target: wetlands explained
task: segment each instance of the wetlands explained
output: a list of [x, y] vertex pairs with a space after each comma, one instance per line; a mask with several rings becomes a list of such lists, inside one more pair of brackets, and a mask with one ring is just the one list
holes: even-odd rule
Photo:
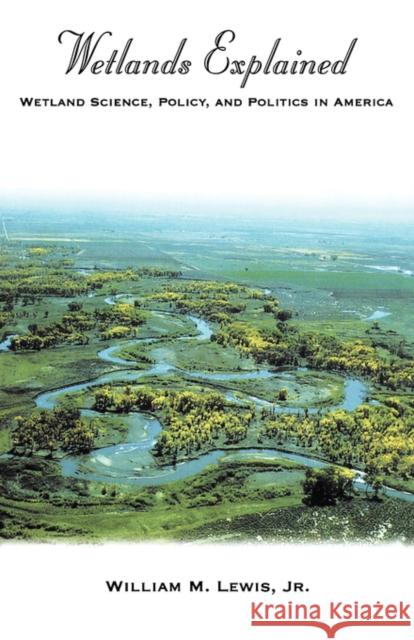
[[[66, 74], [73, 72], [81, 74], [87, 71], [93, 74], [136, 75], [141, 74], [188, 75], [193, 65], [193, 61], [184, 57], [188, 39], [183, 37], [171, 58], [162, 59], [138, 58], [134, 52], [134, 38], [129, 38], [122, 47], [112, 49], [109, 38], [113, 35], [111, 31], [105, 31], [99, 34], [80, 32], [67, 29], [61, 32], [58, 37], [59, 43], [69, 48], [69, 59], [66, 66]], [[344, 75], [359, 38], [352, 39], [342, 57], [336, 60], [330, 58], [318, 59], [308, 58], [300, 48], [296, 49], [294, 58], [287, 57], [280, 37], [275, 40], [265, 56], [261, 57], [254, 55], [240, 55], [235, 48], [236, 33], [230, 29], [222, 30], [215, 38], [213, 47], [205, 54], [203, 61], [205, 71], [213, 75], [229, 74], [240, 76], [240, 87], [244, 88], [251, 76], [259, 74], [270, 75], [323, 75], [327, 74]]]

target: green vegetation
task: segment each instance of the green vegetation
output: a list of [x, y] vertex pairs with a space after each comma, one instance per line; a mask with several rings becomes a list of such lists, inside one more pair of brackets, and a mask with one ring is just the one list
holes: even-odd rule
[[337, 501], [351, 498], [353, 490], [353, 483], [354, 474], [348, 470], [330, 467], [326, 469], [317, 470], [313, 469], [307, 469], [304, 484], [304, 503], [311, 506], [327, 506], [336, 505]]
[[[323, 234], [299, 236], [303, 246], [283, 245], [276, 237], [236, 234], [234, 238], [170, 233], [169, 238], [151, 227], [138, 238], [93, 236], [64, 241], [34, 237], [0, 245], [0, 327], [11, 348], [0, 352], [0, 427], [0, 472], [0, 534], [3, 538], [100, 540], [111, 539], [219, 539], [318, 540], [413, 540], [412, 504], [383, 496], [387, 486], [414, 492], [414, 332], [412, 325], [414, 278], [387, 265], [394, 253], [385, 242], [378, 250], [350, 236], [334, 237], [329, 247]], [[363, 378], [370, 397], [354, 410], [340, 409], [346, 376]], [[98, 449], [131, 443], [129, 484], [112, 472], [112, 454]], [[134, 485], [133, 478], [170, 467], [178, 473], [173, 482], [152, 486]], [[276, 456], [288, 451], [337, 465], [326, 469], [310, 469]], [[180, 480], [180, 467], [219, 450], [220, 460]], [[78, 390], [63, 390], [48, 410], [35, 408], [39, 393], [86, 381]], [[199, 335], [190, 316], [207, 320], [212, 331], [211, 340]], [[368, 486], [356, 492], [352, 468], [364, 471]], [[62, 461], [70, 461], [78, 471], [64, 476]], [[149, 430], [157, 418], [161, 426], [153, 439]], [[407, 260], [408, 252], [402, 239], [398, 255]]]
[[129, 386], [121, 390], [114, 390], [108, 387], [101, 388], [95, 394], [94, 409], [102, 412], [110, 410], [121, 413], [127, 413], [136, 410], [159, 413], [166, 428], [159, 437], [154, 450], [156, 456], [171, 458], [175, 460], [180, 452], [187, 454], [207, 448], [212, 448], [219, 436], [223, 435], [226, 443], [236, 444], [246, 437], [248, 428], [254, 416], [254, 407], [248, 411], [237, 408], [225, 407], [224, 397], [216, 392], [207, 392], [200, 394], [189, 391], [181, 392], [141, 387], [133, 388]]
[[232, 314], [238, 314], [246, 309], [246, 304], [239, 299], [245, 297], [259, 300], [265, 296], [259, 291], [252, 290], [232, 283], [206, 282], [196, 281], [173, 286], [169, 285], [164, 291], [149, 296], [149, 300], [165, 303], [175, 306], [180, 313], [188, 313], [200, 316], [214, 322], [227, 322]]
[[37, 451], [47, 451], [51, 457], [57, 449], [73, 453], [87, 453], [93, 448], [95, 439], [98, 434], [98, 429], [92, 422], [88, 423], [81, 419], [80, 410], [69, 408], [60, 408], [49, 412], [43, 411], [38, 414], [34, 414], [28, 418], [21, 416], [16, 417], [16, 426], [12, 434], [13, 451], [21, 455], [32, 455]]
[[250, 355], [259, 363], [266, 362], [273, 366], [295, 366], [303, 362], [314, 369], [349, 373], [366, 377], [374, 382], [393, 390], [402, 389], [414, 389], [414, 360], [401, 350], [401, 357], [393, 355], [383, 356], [373, 344], [379, 344], [375, 341], [342, 341], [333, 337], [312, 333], [303, 333], [291, 326], [287, 326], [284, 319], [272, 332], [260, 330], [241, 322], [226, 323], [212, 338], [221, 345], [233, 345], [243, 353]]
[[[414, 507], [397, 501], [385, 500], [379, 502], [356, 497], [352, 500], [340, 501], [335, 506], [311, 507], [302, 505], [304, 471], [297, 465], [275, 458], [271, 461], [235, 463], [225, 461], [186, 481], [158, 487], [129, 490], [122, 486], [100, 485], [61, 478], [57, 464], [41, 458], [0, 461], [1, 494], [0, 503], [0, 535], [6, 539], [40, 540], [65, 539], [80, 541], [179, 539], [222, 541], [247, 539], [277, 541], [332, 540], [341, 542], [359, 540], [378, 542], [397, 539], [414, 542]], [[252, 484], [251, 478], [272, 473], [272, 483], [259, 486]]]
[[106, 340], [118, 338], [124, 338], [136, 334], [137, 327], [145, 321], [145, 314], [132, 304], [124, 303], [118, 303], [108, 308], [102, 309], [95, 309], [94, 313], [84, 311], [81, 303], [71, 302], [68, 306], [68, 311], [59, 321], [52, 324], [40, 327], [36, 324], [30, 324], [28, 328], [31, 334], [14, 336], [11, 341], [11, 350], [16, 351], [33, 350], [37, 351], [64, 343], [73, 344], [88, 344], [91, 337], [98, 333], [101, 339]]
[[371, 406], [363, 403], [353, 412], [338, 410], [327, 413], [323, 416], [312, 416], [276, 415], [268, 417], [266, 411], [262, 412], [263, 424], [261, 432], [261, 441], [268, 445], [284, 446], [292, 444], [308, 449], [312, 449], [330, 461], [364, 469], [372, 476], [385, 474], [407, 480], [414, 477], [414, 409], [401, 402], [398, 398], [391, 398], [386, 401], [386, 406]]
[[[275, 298], [266, 296], [261, 292], [237, 285], [208, 282], [181, 285], [149, 297], [155, 300], [168, 303], [182, 313], [194, 313], [219, 324], [219, 329], [212, 335], [212, 340], [223, 346], [232, 345], [244, 355], [252, 357], [258, 364], [267, 363], [273, 366], [296, 366], [302, 363], [316, 369], [345, 372], [370, 378], [374, 382], [394, 390], [401, 389], [414, 389], [414, 360], [404, 346], [406, 342], [399, 340], [397, 347], [383, 355], [379, 347], [390, 348], [390, 343], [379, 340], [376, 333], [381, 331], [377, 322], [364, 336], [364, 340], [344, 341], [334, 337], [316, 333], [302, 331], [288, 322], [294, 314], [288, 309], [282, 309]], [[262, 328], [243, 320], [232, 320], [231, 316], [235, 314], [239, 315], [246, 310], [246, 305], [233, 299], [236, 294], [241, 299], [265, 300], [261, 310], [265, 313], [273, 315], [276, 321], [272, 329]]]
[[344, 543], [358, 542], [375, 544], [398, 540], [410, 543], [414, 543], [414, 509], [412, 505], [404, 505], [396, 501], [371, 502], [355, 499], [351, 501], [340, 501], [335, 506], [313, 507], [290, 504], [286, 507], [272, 508], [268, 511], [245, 514], [233, 514], [228, 518], [223, 518], [218, 522], [206, 523], [180, 534], [179, 539], [185, 540], [230, 541], [265, 541], [271, 543], [335, 542]]

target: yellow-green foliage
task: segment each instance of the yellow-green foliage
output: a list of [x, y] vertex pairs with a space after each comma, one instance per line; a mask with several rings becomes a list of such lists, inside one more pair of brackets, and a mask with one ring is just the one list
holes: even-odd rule
[[127, 412], [136, 409], [161, 413], [166, 429], [161, 433], [155, 448], [155, 454], [162, 456], [175, 456], [179, 452], [189, 453], [213, 442], [217, 438], [222, 434], [228, 443], [234, 443], [238, 442], [246, 437], [248, 426], [254, 418], [254, 410], [233, 410], [225, 405], [224, 397], [216, 392], [197, 393], [190, 391], [174, 391], [144, 387], [133, 388], [129, 386], [121, 389], [113, 389], [106, 387], [98, 389], [95, 394], [95, 409], [102, 411], [110, 409], [120, 412]]
[[84, 453], [90, 451], [93, 447], [95, 438], [98, 431], [94, 423], [82, 420], [78, 409], [71, 409], [62, 408], [47, 412], [34, 413], [28, 417], [17, 416], [15, 420], [15, 426], [12, 433], [12, 442], [15, 452], [30, 455], [39, 450], [49, 451], [51, 454], [58, 449], [75, 453]]
[[353, 413], [340, 409], [327, 413], [323, 417], [290, 415], [282, 414], [268, 417], [264, 411], [263, 418], [264, 423], [261, 432], [261, 438], [270, 440], [279, 445], [290, 441], [302, 447], [311, 447], [319, 451], [331, 461], [344, 463], [350, 466], [359, 466], [371, 473], [393, 474], [402, 477], [414, 476], [414, 408], [404, 404], [397, 398], [392, 398], [383, 406], [360, 405]]
[[49, 254], [53, 250], [43, 247], [35, 247], [28, 249], [27, 254], [32, 257], [44, 256]]
[[152, 294], [146, 299], [173, 304], [181, 313], [190, 313], [201, 316], [218, 323], [224, 323], [230, 320], [230, 315], [245, 311], [246, 305], [240, 298], [258, 298], [260, 293], [243, 286], [232, 283], [225, 283], [210, 281], [190, 281], [185, 283], [176, 284], [172, 287], [165, 287], [163, 291]]
[[100, 337], [105, 340], [110, 339], [123, 338], [129, 335], [136, 335], [138, 325], [142, 324], [145, 319], [145, 314], [133, 305], [126, 303], [120, 303], [110, 307], [106, 306], [102, 309], [96, 309], [93, 314], [84, 311], [81, 304], [72, 302], [68, 306], [69, 312], [63, 315], [60, 321], [52, 324], [40, 327], [36, 325], [29, 326], [30, 334], [17, 336], [12, 339], [11, 347], [13, 351], [39, 350], [64, 343], [73, 344], [88, 344], [91, 332], [96, 329], [99, 333]]
[[127, 337], [131, 332], [130, 328], [125, 326], [114, 326], [102, 331], [101, 335], [104, 340], [108, 340]]
[[122, 271], [111, 271], [94, 273], [87, 276], [85, 279], [89, 287], [92, 289], [102, 288], [103, 285], [114, 281], [138, 280], [139, 276], [136, 271], [129, 269]]

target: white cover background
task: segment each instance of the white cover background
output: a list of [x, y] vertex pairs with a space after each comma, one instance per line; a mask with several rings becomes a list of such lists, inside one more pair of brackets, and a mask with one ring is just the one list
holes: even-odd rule
[[[8, 4], [3, 13], [0, 44], [2, 76], [2, 151], [0, 162], [1, 191], [65, 195], [86, 193], [90, 196], [125, 195], [223, 199], [244, 198], [312, 202], [348, 200], [359, 204], [402, 203], [413, 200], [414, 85], [412, 81], [414, 8], [411, 0], [349, 0], [345, 3], [331, 0], [259, 0], [254, 3], [241, 0], [212, 0], [202, 3], [185, 0], [119, 0], [23, 1]], [[315, 109], [162, 109], [20, 109], [17, 97], [29, 95], [44, 97], [155, 97], [249, 97], [392, 97], [395, 108]], [[106, 29], [114, 33], [102, 50], [122, 49], [128, 37], [136, 38], [131, 51], [139, 59], [172, 57], [183, 37], [189, 38], [184, 54], [194, 62], [187, 76], [137, 75], [65, 75], [70, 49], [70, 39], [60, 46], [56, 38], [63, 29], [100, 33]], [[214, 36], [227, 27], [234, 30], [238, 37], [229, 50], [229, 56], [251, 57], [254, 53], [266, 61], [275, 38], [283, 38], [277, 55], [295, 59], [297, 48], [303, 49], [303, 58], [343, 58], [353, 37], [359, 38], [345, 76], [252, 76], [242, 91], [238, 75], [210, 76], [203, 68], [203, 58], [214, 45]]]
[[[349, 203], [349, 212], [379, 205], [392, 219], [395, 211], [413, 203], [414, 146], [413, 9], [412, 1], [353, 0], [227, 1], [154, 0], [82, 1], [23, 0], [3, 5], [0, 29], [1, 114], [0, 195], [3, 206], [53, 198], [78, 201], [130, 198], [223, 203], [241, 200], [295, 204]], [[104, 579], [166, 580], [195, 579], [218, 580], [301, 580], [309, 583], [309, 600], [326, 601], [333, 599], [400, 600], [413, 598], [413, 547], [397, 546], [249, 546], [165, 545], [46, 546], [18, 545], [0, 547], [1, 631], [6, 640], [72, 638], [198, 638], [322, 638], [322, 631], [252, 629], [248, 626], [250, 595], [146, 594], [107, 595]], [[207, 97], [212, 102], [217, 97], [392, 97], [393, 109], [212, 109], [22, 109], [18, 103], [19, 95], [44, 97]], [[132, 36], [137, 58], [171, 58], [183, 36], [189, 38], [184, 57], [194, 60], [191, 73], [185, 77], [64, 75], [70, 47], [57, 44], [57, 35], [64, 29], [87, 31], [113, 30], [111, 48], [120, 48]], [[227, 27], [237, 31], [230, 55], [267, 57], [275, 38], [281, 37], [280, 57], [293, 58], [299, 46], [307, 58], [343, 57], [353, 37], [360, 38], [345, 76], [297, 77], [253, 76], [242, 91], [238, 75], [209, 76], [203, 68], [203, 58], [213, 46], [214, 35]], [[412, 638], [411, 630], [340, 630], [338, 638]]]

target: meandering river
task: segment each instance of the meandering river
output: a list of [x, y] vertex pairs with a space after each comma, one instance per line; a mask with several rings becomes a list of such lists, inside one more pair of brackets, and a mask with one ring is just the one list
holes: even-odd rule
[[[263, 459], [276, 457], [294, 461], [304, 466], [314, 468], [323, 468], [330, 464], [313, 457], [284, 451], [276, 448], [248, 448], [218, 449], [191, 459], [181, 461], [174, 465], [161, 466], [154, 459], [151, 452], [163, 425], [153, 416], [138, 411], [124, 415], [110, 414], [115, 419], [129, 428], [123, 443], [94, 450], [87, 455], [67, 456], [60, 461], [63, 475], [81, 479], [139, 485], [159, 485], [186, 478], [200, 472], [207, 466], [228, 455], [237, 460], [252, 456]], [[36, 399], [36, 405], [42, 409], [53, 409], [63, 396], [114, 382], [135, 382], [149, 376], [161, 376], [173, 372], [187, 378], [209, 381], [233, 381], [260, 378], [277, 378], [281, 376], [280, 372], [265, 369], [245, 372], [213, 373], [188, 371], [182, 370], [160, 360], [146, 370], [140, 371], [125, 368], [81, 383], [62, 387], [39, 395]], [[329, 409], [342, 408], [351, 411], [364, 401], [368, 390], [363, 382], [354, 378], [346, 378], [343, 401], [338, 405], [331, 405]], [[122, 348], [135, 345], [156, 342], [157, 338], [139, 338], [101, 350], [98, 354], [100, 360], [129, 368], [132, 362], [115, 354]], [[181, 336], [180, 340], [208, 340], [212, 334], [211, 328], [204, 320], [191, 316], [186, 317], [194, 323], [198, 335]], [[248, 401], [259, 407], [275, 405], [254, 396], [227, 391], [226, 398], [234, 402]], [[386, 487], [384, 491], [387, 495], [414, 502], [414, 495]], [[355, 486], [364, 489], [366, 485], [363, 472], [354, 469], [356, 475]], [[81, 414], [88, 417], [103, 417], [99, 412], [83, 409]], [[276, 406], [275, 411], [298, 413], [298, 409]], [[317, 411], [317, 407], [308, 409], [311, 414]], [[113, 298], [107, 298], [106, 302], [113, 305]]]

